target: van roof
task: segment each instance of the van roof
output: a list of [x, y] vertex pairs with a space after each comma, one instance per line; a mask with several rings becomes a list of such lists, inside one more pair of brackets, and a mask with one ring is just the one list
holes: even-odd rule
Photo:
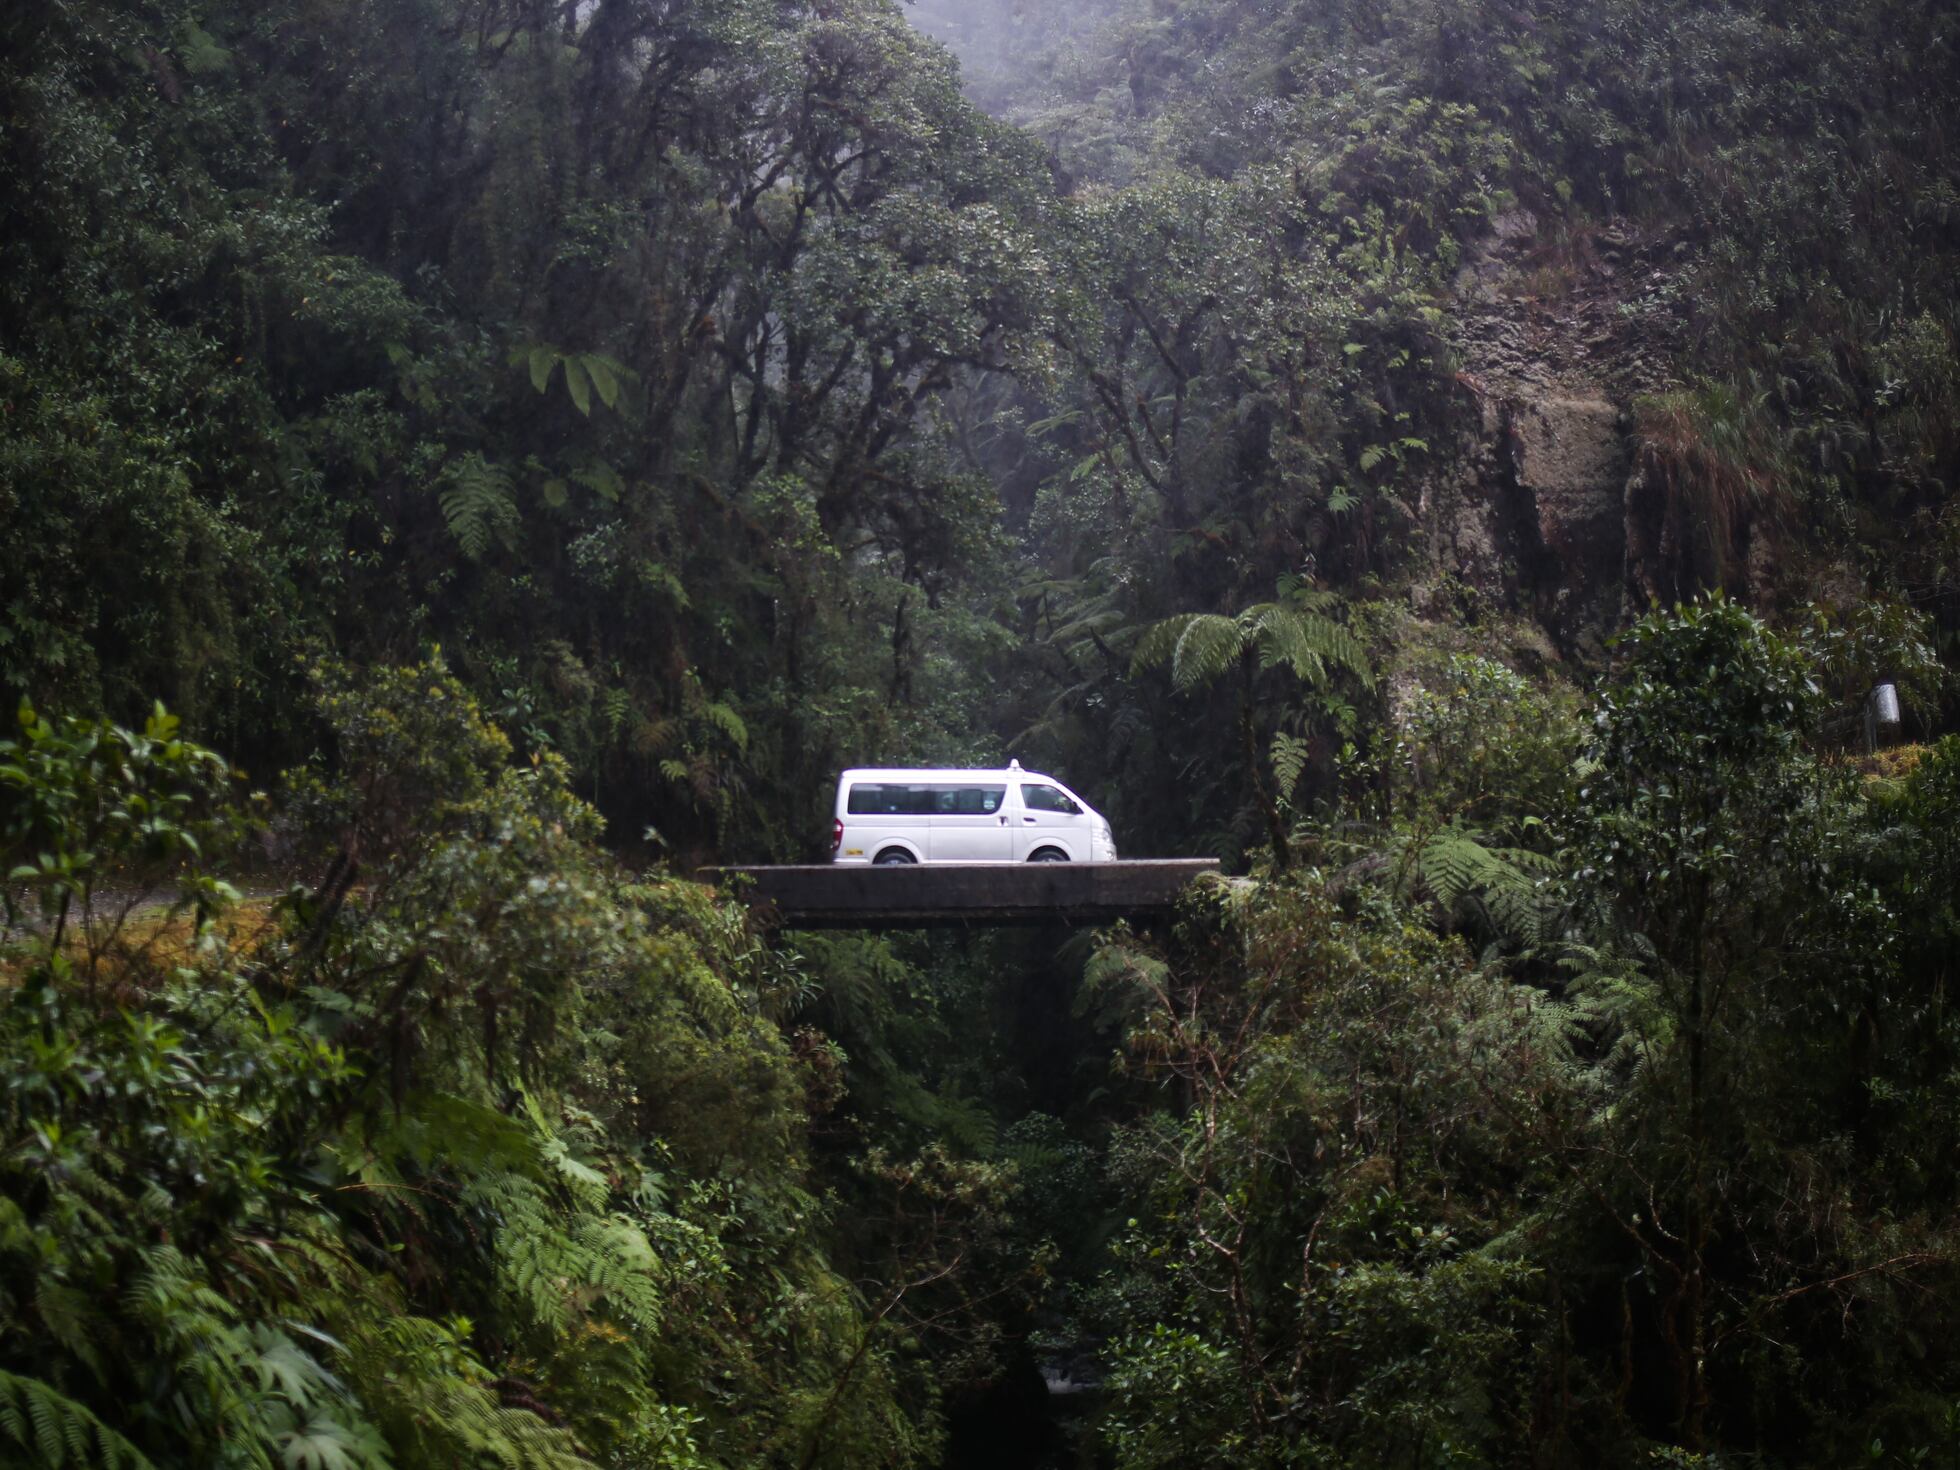
[[1016, 763], [1008, 768], [851, 768], [840, 773], [839, 784], [863, 781], [913, 782], [987, 779], [1004, 781], [1014, 777], [1052, 781], [1056, 779], [1039, 772], [1024, 770]]

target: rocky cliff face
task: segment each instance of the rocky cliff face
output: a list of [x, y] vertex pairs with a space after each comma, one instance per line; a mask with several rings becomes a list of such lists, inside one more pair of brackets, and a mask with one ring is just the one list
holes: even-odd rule
[[[1684, 331], [1680, 292], [1687, 245], [1619, 222], [1578, 234], [1551, 235], [1528, 211], [1501, 216], [1456, 278], [1457, 382], [1464, 395], [1463, 427], [1448, 463], [1422, 490], [1419, 511], [1427, 538], [1429, 569], [1415, 592], [1418, 613], [1441, 612], [1441, 602], [1466, 596], [1538, 622], [1559, 657], [1596, 658], [1607, 636], [1650, 603], [1690, 595], [1680, 567], [1679, 514], [1641, 463], [1636, 403], [1679, 387], [1670, 372]], [[1743, 526], [1739, 577], [1759, 582], [1767, 571], [1769, 539]]]

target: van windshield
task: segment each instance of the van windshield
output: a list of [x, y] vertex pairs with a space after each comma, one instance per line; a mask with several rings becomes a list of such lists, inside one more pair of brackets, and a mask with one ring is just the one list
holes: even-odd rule
[[908, 784], [863, 783], [851, 786], [847, 799], [847, 813], [854, 815], [989, 815], [998, 811], [1004, 803], [1006, 785], [951, 783]]

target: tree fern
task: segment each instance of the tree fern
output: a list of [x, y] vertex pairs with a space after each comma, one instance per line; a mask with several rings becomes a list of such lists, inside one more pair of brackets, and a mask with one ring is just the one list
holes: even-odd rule
[[1277, 604], [1268, 604], [1256, 609], [1252, 635], [1258, 646], [1263, 667], [1289, 666], [1299, 678], [1317, 687], [1326, 682], [1329, 665], [1349, 671], [1364, 685], [1372, 681], [1367, 659], [1357, 640], [1340, 624], [1320, 614]]
[[1275, 602], [1252, 605], [1235, 616], [1204, 613], [1178, 614], [1150, 626], [1139, 639], [1132, 658], [1135, 670], [1169, 664], [1174, 688], [1181, 694], [1214, 681], [1242, 657], [1255, 656], [1262, 668], [1289, 667], [1302, 680], [1317, 687], [1326, 684], [1330, 667], [1342, 668], [1367, 684], [1372, 679], [1364, 650], [1344, 626], [1319, 613], [1296, 606]]
[[610, 504], [617, 504], [624, 494], [625, 485], [617, 471], [606, 461], [595, 459], [572, 471], [570, 478]]
[[[1256, 604], [1233, 616], [1208, 613], [1181, 613], [1150, 626], [1136, 642], [1132, 671], [1168, 664], [1174, 690], [1181, 694], [1212, 683], [1231, 668], [1239, 668], [1237, 724], [1254, 810], [1265, 825], [1276, 868], [1284, 870], [1290, 862], [1290, 849], [1282, 809], [1306, 764], [1304, 747], [1275, 743], [1270, 755], [1287, 763], [1288, 771], [1278, 772], [1280, 791], [1270, 790], [1261, 767], [1254, 675], [1260, 669], [1286, 668], [1312, 690], [1326, 691], [1332, 668], [1342, 669], [1364, 684], [1373, 680], [1363, 649], [1346, 629], [1318, 609], [1331, 604], [1319, 593], [1283, 580], [1280, 585], [1281, 601]], [[1336, 727], [1345, 731], [1355, 718], [1344, 702], [1336, 706], [1323, 694], [1319, 714], [1334, 714]]]
[[[105, 1378], [104, 1364], [97, 1341], [102, 1325], [99, 1302], [90, 1295], [70, 1285], [44, 1280], [39, 1283], [34, 1295], [34, 1315], [51, 1340], [99, 1378]], [[4, 1232], [6, 1225], [4, 1218], [0, 1218], [0, 1232]]]
[[1074, 1006], [1076, 1016], [1091, 1018], [1098, 1025], [1128, 1031], [1149, 1013], [1153, 996], [1168, 989], [1172, 981], [1170, 968], [1161, 958], [1120, 936], [1098, 947], [1084, 966], [1083, 979]]
[[1167, 618], [1150, 628], [1138, 642], [1132, 665], [1139, 669], [1169, 663], [1173, 687], [1180, 693], [1212, 681], [1232, 666], [1246, 648], [1246, 629], [1240, 619], [1216, 614], [1186, 613]]
[[1606, 1118], [1650, 1070], [1657, 1055], [1667, 1052], [1676, 1043], [1677, 1023], [1650, 971], [1660, 960], [1639, 936], [1623, 936], [1611, 943], [1566, 942], [1562, 947], [1558, 963], [1567, 976], [1565, 994], [1582, 1022], [1600, 1043], [1580, 1077], [1601, 1118]]

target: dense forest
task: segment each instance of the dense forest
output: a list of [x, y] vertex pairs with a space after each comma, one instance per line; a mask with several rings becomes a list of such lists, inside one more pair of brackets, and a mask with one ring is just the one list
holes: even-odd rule
[[[22, 0], [0, 15], [0, 794], [0, 1466], [301, 1470], [722, 1470], [1937, 1466], [1960, 1455], [1960, 843], [1960, 13], [1920, 0], [266, 0]], [[717, 863], [823, 860], [841, 767], [1005, 763], [1060, 776], [1109, 814], [1126, 855], [1219, 855], [1231, 877], [1193, 885], [1173, 921], [1085, 930], [783, 933], [702, 872]]]

